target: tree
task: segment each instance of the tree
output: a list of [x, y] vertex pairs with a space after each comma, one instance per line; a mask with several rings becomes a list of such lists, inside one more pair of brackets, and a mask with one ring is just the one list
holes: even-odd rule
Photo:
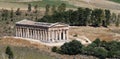
[[84, 17], [83, 15], [84, 19], [84, 24], [85, 26], [90, 24], [91, 20], [90, 21], [91, 9], [87, 8], [85, 8], [84, 13]]
[[111, 23], [115, 23], [117, 19], [117, 15], [114, 13], [112, 13], [111, 19]]
[[56, 6], [54, 4], [51, 9], [53, 15], [56, 11]]
[[35, 11], [33, 12], [36, 13], [38, 12], [38, 5], [35, 5], [34, 8]]
[[18, 8], [15, 13], [17, 14], [15, 15], [21, 15], [21, 13], [20, 8]]
[[10, 18], [13, 18], [14, 14], [13, 9], [11, 9], [10, 16]]
[[99, 47], [98, 47], [94, 49], [94, 55], [100, 58], [101, 59], [105, 59], [107, 56], [108, 51], [106, 49]]
[[52, 52], [57, 52], [57, 47], [56, 46], [52, 48]]
[[100, 47], [101, 42], [99, 38], [98, 38], [94, 41], [92, 42], [94, 43], [98, 46], [96, 47]]
[[50, 5], [48, 4], [47, 3], [46, 8], [45, 15], [49, 15], [50, 11]]
[[110, 23], [111, 15], [110, 10], [105, 10], [105, 15], [106, 21], [106, 25], [110, 25]]
[[9, 15], [9, 14], [8, 10], [4, 10], [3, 8], [2, 13], [1, 15], [4, 20], [7, 20]]
[[119, 13], [116, 21], [115, 26], [119, 27], [120, 19], [120, 15]]
[[9, 59], [14, 59], [14, 57], [13, 52], [12, 52], [10, 47], [8, 46], [7, 46], [5, 54], [6, 53], [7, 54]]
[[31, 4], [28, 4], [28, 12], [31, 12], [32, 8]]
[[66, 9], [66, 5], [67, 4], [63, 3], [58, 7], [58, 12], [64, 12]]
[[74, 40], [68, 43], [66, 43], [60, 47], [61, 49], [61, 53], [65, 54], [74, 55], [81, 53], [82, 48], [82, 44], [78, 41], [76, 40]]

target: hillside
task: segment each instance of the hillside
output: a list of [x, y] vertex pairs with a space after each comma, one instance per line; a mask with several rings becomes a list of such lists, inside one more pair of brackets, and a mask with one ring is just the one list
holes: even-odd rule
[[70, 3], [76, 6], [80, 7], [84, 7], [93, 8], [91, 9], [96, 8], [109, 9], [114, 12], [120, 12], [119, 10], [120, 10], [119, 6], [120, 8], [120, 4], [107, 0], [76, 0], [72, 1], [74, 0], [69, 0], [69, 4]]
[[68, 55], [62, 55], [51, 52], [51, 47], [45, 45], [39, 44], [41, 43], [26, 40], [13, 38], [14, 37], [9, 37], [7, 38], [0, 38], [0, 48], [1, 46], [0, 51], [0, 58], [4, 58], [3, 59], [5, 58], [6, 59], [5, 48], [8, 46], [10, 46], [14, 54], [15, 58], [16, 59], [73, 59], [74, 57], [78, 59], [79, 58], [83, 59], [81, 58], [88, 59], [98, 59], [96, 57], [83, 55], [76, 55], [72, 56]]
[[[44, 46], [45, 49], [44, 45], [42, 48], [42, 46], [39, 44], [32, 44], [28, 41], [24, 40], [17, 40], [16, 38], [16, 40], [12, 38], [6, 38], [8, 39], [4, 38], [0, 38], [0, 59], [7, 59], [7, 55], [5, 54], [5, 50], [7, 46], [10, 46], [13, 52], [14, 56], [15, 59], [56, 59], [56, 58], [49, 55], [48, 54], [48, 53], [43, 50], [43, 49]], [[41, 49], [38, 47], [37, 46], [37, 45], [41, 46], [42, 49]]]
[[120, 3], [120, 0], [109, 0], [115, 2]]
[[[41, 9], [44, 7], [45, 7], [46, 4], [54, 5], [58, 6], [62, 3], [66, 3], [68, 8], [72, 8], [76, 9], [76, 7], [81, 7], [96, 8], [109, 9], [114, 12], [118, 13], [120, 9], [119, 6], [120, 8], [120, 4], [118, 3], [114, 3], [116, 2], [119, 2], [119, 0], [111, 0], [111, 1], [109, 0], [41, 0], [43, 1], [39, 0], [0, 0], [0, 8], [4, 8], [2, 7], [9, 9], [14, 8], [16, 11], [16, 8], [27, 9], [27, 4], [30, 3], [34, 6], [34, 5], [38, 4], [36, 5], [39, 5], [39, 7], [43, 7]], [[113, 1], [115, 2], [111, 2]], [[20, 1], [22, 2], [19, 2]]]

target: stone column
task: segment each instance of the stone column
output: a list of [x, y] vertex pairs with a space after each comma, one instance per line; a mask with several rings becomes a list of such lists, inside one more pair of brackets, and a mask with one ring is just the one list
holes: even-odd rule
[[45, 42], [46, 40], [46, 34], [45, 33], [46, 33], [44, 28], [44, 40]]
[[23, 28], [21, 28], [22, 32], [21, 31], [22, 35], [21, 37], [23, 37]]
[[50, 32], [49, 29], [47, 35], [48, 33], [48, 42], [50, 42]]
[[63, 30], [63, 40], [65, 40], [65, 30]]
[[52, 42], [53, 42], [55, 38], [54, 39], [55, 35], [54, 37], [54, 31], [52, 29], [51, 34], [51, 38]]
[[37, 34], [37, 41], [39, 38], [39, 34], [38, 29], [36, 30]]
[[47, 32], [45, 28], [45, 40], [47, 43]]
[[36, 34], [35, 33], [35, 29], [33, 29], [33, 39], [35, 39]]
[[24, 29], [22, 27], [22, 36], [24, 39]]
[[18, 37], [21, 37], [21, 28], [19, 26], [19, 34], [20, 36]]
[[18, 31], [16, 26], [16, 37], [18, 37]]
[[57, 31], [55, 29], [55, 42], [57, 39]]
[[44, 28], [44, 41], [46, 41], [46, 30]]
[[37, 30], [35, 29], [34, 28], [35, 32], [35, 38], [37, 41]]
[[42, 30], [42, 39], [44, 42], [44, 30]]
[[33, 38], [31, 36], [32, 30], [31, 32], [31, 27], [29, 30], [29, 38]]
[[36, 28], [36, 36], [37, 34], [36, 38], [38, 41], [38, 30]]
[[47, 31], [45, 29], [45, 40], [47, 43]]
[[33, 29], [31, 29], [31, 37], [33, 40]]
[[29, 38], [29, 29], [27, 27], [26, 31], [27, 35], [27, 38]]
[[67, 40], [67, 30], [65, 30], [65, 40]]
[[27, 27], [25, 30], [26, 34], [26, 38], [28, 38], [28, 32]]
[[16, 36], [19, 37], [19, 32], [18, 27], [16, 28], [17, 32]]
[[59, 40], [61, 40], [61, 30], [59, 30]]
[[21, 30], [19, 26], [19, 37], [21, 37]]
[[68, 30], [66, 30], [66, 40], [68, 40], [69, 34], [68, 35]]
[[21, 37], [20, 35], [21, 38], [22, 36], [22, 28], [20, 28]]
[[42, 40], [42, 33], [40, 29], [39, 31], [39, 37], [40, 35], [39, 40]]

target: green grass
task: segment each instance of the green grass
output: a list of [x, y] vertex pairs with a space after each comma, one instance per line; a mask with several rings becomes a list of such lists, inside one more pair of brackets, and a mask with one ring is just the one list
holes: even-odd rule
[[[56, 59], [52, 57], [47, 54], [43, 51], [39, 51], [38, 49], [25, 47], [18, 47], [10, 46], [13, 52], [14, 56], [15, 59]], [[0, 59], [4, 59], [3, 57], [5, 56], [5, 59], [8, 57], [7, 56], [5, 53], [5, 50], [6, 46], [0, 46]]]
[[63, 3], [65, 3], [68, 8], [75, 8], [76, 6], [70, 4], [66, 1], [56, 0], [42, 0], [44, 1], [39, 1], [27, 2], [13, 2], [16, 3], [29, 4], [29, 3], [33, 6], [38, 5], [40, 7], [44, 7], [48, 4], [52, 6], [53, 5], [58, 6]]
[[117, 3], [120, 3], [120, 0], [109, 0]]

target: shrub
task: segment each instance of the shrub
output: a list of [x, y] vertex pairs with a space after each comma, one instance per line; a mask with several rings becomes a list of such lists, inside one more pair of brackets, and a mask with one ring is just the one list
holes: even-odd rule
[[52, 49], [52, 52], [57, 52], [57, 47], [55, 45]]
[[82, 49], [82, 45], [79, 41], [75, 40], [72, 41], [68, 43], [66, 43], [60, 47], [61, 49], [61, 53], [71, 55], [75, 55], [80, 53]]
[[9, 59], [13, 59], [14, 57], [13, 52], [12, 52], [10, 47], [8, 46], [7, 46], [5, 54], [6, 53], [7, 54]]

